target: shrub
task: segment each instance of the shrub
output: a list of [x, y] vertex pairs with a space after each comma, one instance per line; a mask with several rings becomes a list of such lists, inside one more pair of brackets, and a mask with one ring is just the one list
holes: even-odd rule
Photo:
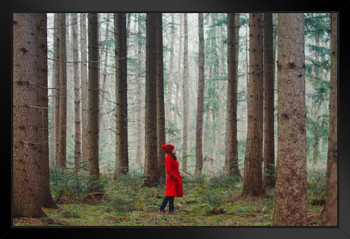
[[216, 176], [218, 177], [213, 177], [209, 179], [208, 184], [209, 187], [211, 188], [215, 188], [219, 187], [224, 188], [229, 188], [233, 187], [235, 183], [239, 181], [239, 178], [235, 176]]
[[114, 211], [123, 212], [133, 211], [134, 209], [133, 205], [132, 204], [132, 199], [126, 195], [125, 195], [121, 193], [114, 193], [108, 195], [109, 200], [107, 201], [105, 205], [106, 207], [106, 211], [110, 211], [110, 210]]

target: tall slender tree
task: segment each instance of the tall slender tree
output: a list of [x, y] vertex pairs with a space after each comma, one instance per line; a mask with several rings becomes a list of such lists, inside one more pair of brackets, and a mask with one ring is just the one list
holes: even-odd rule
[[[102, 72], [102, 84], [100, 98], [100, 109], [101, 107], [99, 121], [100, 121], [99, 126], [100, 124], [100, 129], [102, 132], [103, 127], [101, 127], [103, 121], [103, 117], [106, 113], [102, 110], [104, 105], [105, 99], [106, 98], [105, 93], [107, 92], [106, 87], [108, 71], [109, 65], [108, 66], [109, 52], [109, 48], [108, 44], [105, 44], [104, 51], [104, 61], [103, 65], [104, 65]], [[110, 14], [107, 14], [106, 21], [106, 27], [104, 37], [104, 41], [108, 42], [109, 41], [110, 25]]]
[[264, 161], [264, 169], [263, 182], [264, 188], [270, 188], [274, 187], [275, 182], [274, 167], [275, 169], [274, 156], [274, 73], [273, 50], [273, 34], [272, 13], [264, 13], [264, 98], [264, 137], [263, 135], [264, 143], [263, 157]]
[[181, 60], [181, 56], [183, 53], [183, 44], [182, 46], [183, 40], [183, 15], [181, 12], [179, 15], [180, 20], [179, 35], [179, 42], [178, 55], [177, 74], [176, 83], [175, 81], [176, 88], [175, 92], [176, 92], [175, 98], [174, 117], [174, 128], [177, 129], [178, 127], [178, 122], [177, 118], [178, 114], [178, 110], [179, 96], [181, 92], [179, 89], [180, 89], [180, 84], [182, 75], [181, 72], [181, 65], [182, 67]]
[[189, 73], [188, 52], [188, 17], [187, 13], [184, 13], [184, 48], [183, 69], [183, 131], [182, 152], [182, 168], [184, 172], [187, 172], [187, 167], [188, 147], [189, 129], [188, 120], [189, 108], [188, 110], [189, 104]]
[[337, 50], [338, 52], [337, 43], [337, 35], [338, 13], [330, 13], [331, 31], [331, 54], [330, 58], [331, 66], [330, 92], [329, 113], [329, 138], [328, 142], [327, 163], [327, 186], [326, 193], [325, 214], [324, 221], [325, 225], [330, 226], [335, 226], [338, 224], [337, 217], [337, 190], [338, 192], [337, 185], [337, 65]]
[[204, 99], [204, 88], [205, 84], [204, 77], [204, 40], [203, 17], [203, 13], [198, 13], [198, 29], [199, 47], [198, 60], [199, 58], [198, 69], [198, 88], [197, 107], [196, 130], [196, 161], [195, 174], [201, 174], [203, 166], [203, 145], [202, 147], [203, 141], [202, 137], [203, 135], [203, 121]]
[[162, 17], [162, 13], [157, 13], [156, 18], [156, 45], [157, 43], [156, 50], [157, 53], [156, 58], [156, 74], [157, 78], [156, 81], [157, 113], [157, 153], [159, 173], [160, 178], [165, 179], [165, 163], [164, 159], [165, 155], [161, 145], [166, 143], [165, 136], [165, 121], [164, 98], [164, 88], [163, 57], [163, 30]]
[[14, 60], [13, 65], [14, 69], [13, 74], [13, 154], [13, 191], [14, 213], [14, 217], [41, 217], [46, 215], [41, 208], [43, 206], [54, 206], [49, 189], [48, 132], [48, 104], [47, 49], [46, 14], [37, 14], [15, 13], [13, 17], [13, 32], [14, 40], [13, 44]]
[[75, 144], [74, 149], [74, 161], [75, 169], [78, 170], [79, 163], [81, 156], [81, 136], [80, 103], [81, 100], [80, 93], [79, 68], [78, 65], [78, 14], [74, 14], [72, 17], [72, 24], [73, 58], [73, 65], [74, 87], [74, 108], [75, 112], [74, 116], [75, 120], [75, 131], [74, 140]]
[[[224, 25], [220, 23], [218, 27], [218, 76], [220, 80], [219, 79], [218, 86], [218, 110], [217, 131], [218, 142], [217, 145], [217, 154], [218, 154], [216, 158], [221, 158], [223, 145], [225, 148], [225, 143], [222, 139], [222, 132], [224, 131], [223, 126], [223, 121], [225, 118], [223, 110], [224, 110], [224, 104], [223, 104], [225, 97], [224, 98], [225, 93], [224, 88], [225, 90], [226, 82], [222, 80], [223, 78], [224, 69], [225, 61], [224, 57], [223, 36], [223, 31]], [[219, 13], [218, 16], [220, 22], [223, 17], [227, 14], [221, 13], [223, 14]], [[235, 14], [238, 15], [240, 14]]]
[[47, 48], [47, 18], [46, 13], [42, 15], [38, 16], [37, 20], [39, 20], [36, 26], [38, 29], [37, 39], [37, 43], [40, 43], [40, 52], [38, 58], [39, 70], [45, 72], [39, 77], [40, 81], [37, 86], [42, 88], [37, 91], [38, 95], [42, 100], [42, 110], [41, 114], [42, 120], [42, 128], [40, 129], [44, 135], [43, 134], [43, 138], [39, 138], [43, 145], [39, 150], [39, 154], [42, 149], [43, 156], [39, 158], [39, 162], [40, 170], [39, 174], [41, 177], [39, 181], [41, 185], [41, 190], [40, 194], [42, 202], [42, 206], [46, 208], [58, 208], [54, 201], [51, 194], [50, 189], [49, 161], [49, 155], [48, 132], [48, 108], [49, 110], [48, 102], [49, 104], [48, 95], [48, 70], [47, 59], [43, 56], [47, 56], [48, 51]]
[[157, 134], [156, 101], [156, 66], [155, 62], [156, 58], [156, 13], [147, 13], [146, 20], [146, 84], [145, 107], [145, 159], [144, 174], [146, 178], [144, 184], [146, 186], [154, 186], [157, 184], [159, 177], [157, 157]]
[[169, 72], [167, 85], [166, 104], [165, 117], [166, 127], [169, 128], [170, 126], [171, 113], [172, 97], [174, 90], [174, 86], [173, 88], [174, 82], [174, 67], [175, 43], [175, 24], [174, 20], [175, 18], [175, 14], [171, 14], [171, 24], [170, 29], [171, 27], [170, 34], [170, 47], [171, 51], [170, 53], [169, 68]]
[[225, 167], [225, 172], [229, 175], [237, 177], [241, 179], [241, 176], [238, 165], [238, 153], [237, 130], [237, 96], [238, 74], [238, 58], [239, 22], [236, 22], [236, 14], [232, 13], [227, 13], [227, 33], [228, 37], [227, 48], [227, 59], [228, 75], [227, 98], [227, 108], [226, 131], [226, 144]]
[[262, 164], [263, 156], [262, 158], [263, 114], [263, 36], [262, 13], [251, 13], [249, 16], [250, 38], [249, 51], [250, 66], [249, 73], [249, 87], [248, 91], [249, 95], [248, 108], [248, 124], [246, 146], [244, 166], [243, 189], [242, 195], [260, 196], [263, 192], [262, 183]]
[[67, 127], [67, 81], [66, 58], [66, 17], [65, 13], [58, 13], [58, 19], [59, 28], [58, 32], [59, 38], [59, 78], [60, 76], [59, 85], [59, 109], [58, 128], [59, 132], [58, 133], [58, 142], [59, 140], [58, 146], [57, 165], [63, 168], [67, 167], [66, 166], [66, 139], [67, 133], [66, 135], [67, 130], [66, 125]]
[[306, 209], [307, 199], [306, 188], [307, 184], [306, 159], [306, 118], [305, 95], [305, 67], [304, 34], [304, 13], [278, 13], [278, 29], [279, 33], [278, 52], [278, 142], [275, 195], [274, 224], [280, 226], [299, 226], [306, 225]]
[[81, 156], [83, 161], [87, 163], [88, 155], [88, 86], [87, 65], [86, 32], [86, 13], [80, 13], [80, 41], [81, 63], [81, 114], [82, 148]]
[[139, 13], [137, 16], [137, 53], [134, 55], [137, 55], [137, 78], [139, 83], [137, 85], [137, 94], [138, 96], [136, 105], [137, 109], [137, 114], [136, 118], [137, 122], [137, 139], [136, 148], [137, 146], [136, 157], [137, 165], [140, 166], [142, 165], [143, 152], [142, 141], [142, 129], [143, 123], [142, 116], [143, 118], [142, 110], [143, 112], [142, 101], [143, 95], [141, 82], [143, 82], [142, 75], [141, 75], [142, 53], [142, 45], [141, 41], [142, 37], [141, 26], [141, 17]]
[[88, 192], [92, 192], [101, 191], [102, 187], [99, 181], [100, 174], [99, 165], [99, 127], [98, 123], [99, 113], [99, 59], [98, 36], [98, 13], [88, 13], [88, 61], [89, 59], [88, 66], [88, 153], [89, 179]]
[[116, 47], [115, 51], [116, 79], [116, 142], [116, 165], [115, 169], [114, 178], [116, 178], [128, 172], [129, 163], [128, 154], [128, 141], [127, 118], [127, 47], [126, 43], [127, 39], [126, 30], [126, 13], [117, 13], [114, 15], [115, 31]]
[[59, 40], [59, 21], [58, 13], [54, 13], [54, 52], [53, 56], [54, 60], [54, 78], [53, 82], [54, 88], [53, 90], [54, 94], [53, 106], [54, 110], [53, 109], [52, 113], [54, 116], [54, 120], [50, 123], [52, 123], [52, 127], [54, 127], [54, 134], [51, 135], [52, 138], [54, 138], [54, 147], [51, 147], [52, 152], [54, 152], [52, 156], [53, 157], [52, 161], [52, 165], [56, 165], [57, 163], [59, 151], [58, 152], [59, 148], [58, 146], [60, 141], [58, 136], [59, 134], [59, 100], [60, 76], [59, 45], [60, 45]]

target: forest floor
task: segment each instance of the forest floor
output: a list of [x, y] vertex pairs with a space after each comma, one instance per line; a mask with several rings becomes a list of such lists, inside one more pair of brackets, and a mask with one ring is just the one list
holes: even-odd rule
[[[42, 218], [17, 218], [13, 219], [14, 226], [272, 226], [272, 221], [274, 209], [274, 190], [267, 190], [264, 196], [257, 198], [241, 198], [242, 182], [233, 182], [223, 177], [217, 177], [209, 180], [184, 178], [184, 197], [175, 199], [175, 215], [157, 213], [159, 207], [165, 194], [164, 183], [154, 188], [142, 187], [142, 180], [126, 180], [118, 182], [111, 182], [105, 186], [105, 194], [92, 194], [74, 198], [66, 192], [57, 204], [58, 209], [43, 209], [48, 217]], [[322, 226], [321, 220], [324, 201], [324, 176], [317, 172], [308, 177], [308, 198], [307, 217], [309, 226]]]

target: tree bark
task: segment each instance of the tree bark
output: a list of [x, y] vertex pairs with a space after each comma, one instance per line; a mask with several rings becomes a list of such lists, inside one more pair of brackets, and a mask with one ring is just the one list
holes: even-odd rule
[[[226, 82], [223, 81], [223, 76], [224, 58], [222, 48], [222, 30], [223, 26], [219, 24], [218, 39], [218, 74], [219, 78], [218, 87], [218, 111], [217, 132], [218, 141], [217, 148], [217, 155], [216, 157], [220, 159], [222, 154], [223, 142], [222, 138], [223, 124], [224, 126], [223, 121], [225, 118], [223, 110], [224, 104], [223, 105], [224, 93], [225, 93], [223, 89]], [[218, 16], [220, 19], [221, 15], [219, 12]]]
[[74, 158], [74, 163], [76, 171], [78, 170], [79, 166], [79, 162], [81, 158], [81, 131], [80, 108], [80, 99], [81, 101], [80, 92], [79, 70], [78, 65], [78, 28], [77, 30], [78, 24], [78, 19], [77, 21], [78, 15], [74, 14], [72, 18], [72, 23], [73, 53], [73, 62], [74, 84], [74, 99], [75, 107], [74, 105], [75, 113], [75, 135], [74, 139], [75, 143]]
[[156, 70], [157, 82], [156, 86], [157, 108], [157, 156], [158, 160], [159, 176], [165, 180], [165, 163], [164, 159], [166, 155], [161, 147], [161, 145], [166, 143], [165, 136], [165, 122], [164, 99], [164, 90], [163, 59], [163, 34], [162, 17], [162, 13], [159, 13], [155, 16], [157, 17], [156, 22], [156, 34], [157, 38], [156, 41], [157, 45], [156, 50], [157, 54], [156, 59]]
[[246, 146], [244, 166], [243, 189], [242, 195], [246, 196], [248, 195], [255, 196], [259, 196], [263, 194], [262, 185], [262, 164], [263, 156], [262, 158], [263, 114], [263, 35], [262, 14], [249, 13], [250, 35], [250, 40], [249, 57], [250, 61], [249, 84], [248, 120], [248, 124]]
[[187, 13], [184, 13], [184, 49], [183, 70], [183, 138], [182, 151], [183, 149], [182, 158], [182, 170], [187, 173], [187, 168], [188, 146], [188, 136], [189, 132], [188, 127], [188, 115], [189, 111], [188, 107], [189, 101], [188, 102], [189, 96], [189, 75], [188, 54], [188, 18]]
[[204, 135], [203, 150], [204, 158], [208, 157], [209, 154], [208, 149], [209, 133], [209, 115], [210, 117], [209, 107], [207, 106], [203, 107], [206, 109], [204, 110], [205, 116], [205, 122], [204, 131]]
[[57, 165], [62, 168], [66, 168], [66, 150], [67, 114], [67, 82], [66, 59], [66, 17], [65, 13], [58, 13], [59, 31], [58, 30], [59, 37], [59, 72], [60, 77], [59, 90], [59, 115], [58, 130], [59, 128], [58, 139], [59, 143], [58, 146]]
[[99, 113], [99, 59], [98, 36], [98, 17], [97, 13], [88, 13], [88, 58], [89, 62], [88, 67], [88, 153], [89, 179], [89, 183], [88, 192], [92, 192], [101, 191], [102, 187], [99, 182], [100, 173], [99, 172], [99, 127], [98, 123]]
[[156, 66], [155, 62], [156, 58], [156, 13], [147, 13], [146, 22], [146, 84], [145, 107], [145, 159], [144, 174], [146, 178], [144, 184], [145, 186], [149, 186], [151, 187], [156, 186], [159, 178], [158, 166], [157, 157], [157, 136], [156, 93]]
[[137, 102], [137, 118], [136, 116], [137, 124], [137, 146], [136, 157], [137, 165], [139, 166], [143, 165], [141, 160], [143, 157], [142, 136], [143, 125], [142, 114], [143, 107], [142, 106], [142, 101], [143, 95], [141, 90], [142, 84], [141, 85], [142, 79], [141, 71], [142, 57], [142, 48], [141, 39], [142, 35], [141, 30], [141, 22], [140, 15], [138, 15], [137, 26], [138, 24], [137, 41], [137, 78], [139, 83], [137, 85], [137, 97], [138, 95]]
[[13, 47], [14, 56], [13, 87], [13, 189], [14, 217], [43, 217], [45, 214], [40, 207], [45, 206], [54, 206], [49, 189], [48, 132], [48, 93], [47, 70], [47, 49], [46, 14], [29, 14], [15, 13], [13, 17], [13, 34], [14, 38]]
[[52, 136], [54, 139], [54, 147], [52, 147], [52, 151], [54, 151], [52, 165], [57, 165], [59, 150], [58, 152], [59, 146], [59, 136], [58, 138], [59, 132], [59, 101], [60, 103], [59, 97], [60, 91], [59, 93], [60, 85], [60, 67], [59, 44], [60, 46], [59, 40], [60, 42], [59, 35], [59, 18], [57, 13], [55, 14], [54, 15], [54, 56], [53, 54], [54, 62], [54, 98], [53, 105], [54, 109], [52, 113], [53, 113], [54, 117], [54, 122], [52, 122], [52, 126], [55, 128], [54, 133]]
[[171, 24], [170, 39], [170, 46], [171, 50], [170, 55], [169, 71], [167, 91], [166, 104], [165, 118], [166, 126], [167, 127], [169, 128], [169, 124], [171, 117], [171, 101], [174, 89], [173, 85], [174, 83], [173, 68], [174, 70], [174, 54], [175, 50], [174, 45], [175, 32], [174, 21], [174, 14], [172, 14], [171, 16], [171, 20], [172, 26]]
[[[313, 143], [313, 154], [312, 161], [315, 165], [319, 162], [320, 152], [319, 147], [320, 149], [321, 138], [318, 130], [316, 129], [313, 133], [314, 142]], [[320, 112], [320, 106], [321, 102], [315, 102], [315, 100], [314, 99], [313, 106], [311, 109], [313, 119], [316, 127], [320, 127], [321, 122], [317, 122], [322, 112]], [[312, 80], [315, 82], [314, 85], [319, 86], [320, 72], [320, 66], [316, 64], [315, 66], [314, 77], [316, 77]], [[319, 31], [316, 31], [315, 40], [315, 45], [316, 47], [320, 47], [320, 36]], [[316, 49], [315, 54], [315, 59], [316, 63], [320, 63], [320, 55], [318, 51]]]
[[291, 14], [278, 14], [278, 21], [279, 40], [278, 49], [278, 144], [276, 177], [275, 201], [274, 224], [278, 226], [306, 226], [307, 195], [306, 190], [307, 183], [306, 160], [306, 118], [305, 95], [305, 68], [304, 35], [304, 13], [299, 14], [293, 13]]
[[240, 180], [242, 177], [238, 165], [238, 152], [237, 129], [237, 96], [238, 74], [238, 63], [239, 25], [236, 21], [236, 14], [232, 13], [228, 13], [227, 16], [227, 32], [228, 36], [227, 51], [228, 82], [227, 91], [227, 108], [226, 131], [226, 145], [225, 166], [225, 170], [226, 174], [231, 176], [238, 177]]
[[331, 25], [331, 54], [330, 58], [331, 66], [330, 95], [329, 110], [329, 137], [328, 141], [327, 164], [327, 183], [326, 196], [325, 211], [324, 224], [327, 226], [337, 226], [338, 222], [337, 221], [337, 158], [337, 66], [338, 68], [337, 59], [337, 35], [338, 13], [331, 13], [330, 19]]
[[82, 137], [82, 154], [81, 156], [83, 161], [86, 162], [88, 161], [88, 84], [87, 77], [88, 79], [87, 72], [87, 62], [86, 39], [86, 14], [81, 12], [80, 17], [80, 37], [81, 65], [81, 117], [82, 121], [81, 125]]
[[183, 48], [182, 45], [183, 23], [183, 14], [179, 14], [180, 21], [179, 38], [178, 60], [177, 79], [175, 83], [176, 85], [175, 108], [174, 106], [174, 128], [177, 129], [178, 127], [178, 120], [177, 122], [178, 111], [179, 95], [181, 91], [180, 90], [181, 72], [181, 57]]
[[[101, 125], [103, 121], [103, 117], [105, 113], [103, 110], [105, 97], [105, 93], [107, 92], [106, 88], [106, 84], [108, 71], [108, 61], [109, 51], [109, 47], [110, 46], [106, 45], [105, 46], [104, 52], [105, 51], [103, 66], [104, 64], [102, 75], [103, 76], [101, 92], [100, 96], [101, 101], [100, 102], [100, 119], [99, 117], [100, 125]], [[108, 14], [106, 21], [107, 21], [106, 25], [105, 34], [105, 41], [108, 41], [109, 39], [109, 34], [110, 30], [109, 27], [110, 19], [110, 15]], [[102, 131], [103, 127], [100, 126], [100, 130]]]
[[204, 100], [204, 88], [205, 84], [204, 77], [204, 40], [203, 17], [203, 13], [198, 13], [198, 26], [199, 48], [199, 52], [198, 56], [199, 60], [198, 67], [198, 91], [197, 106], [196, 129], [196, 161], [195, 174], [197, 175], [202, 173], [203, 163], [203, 145], [202, 147], [203, 140], [202, 138], [203, 134], [203, 122]]
[[129, 164], [128, 153], [128, 141], [127, 118], [127, 47], [126, 43], [127, 39], [126, 30], [126, 13], [116, 13], [114, 15], [116, 47], [115, 54], [116, 76], [116, 163], [114, 177], [115, 179], [120, 176], [128, 173]]
[[273, 51], [273, 34], [272, 13], [264, 13], [264, 151], [263, 149], [264, 157], [264, 171], [263, 182], [264, 188], [273, 188], [275, 184], [275, 177], [274, 148], [274, 74]]

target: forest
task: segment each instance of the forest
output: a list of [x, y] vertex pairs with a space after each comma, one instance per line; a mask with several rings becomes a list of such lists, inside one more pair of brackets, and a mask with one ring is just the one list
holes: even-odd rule
[[[13, 13], [12, 146], [12, 225], [17, 226], [273, 226], [334, 226], [338, 225], [337, 204], [337, 13], [125, 13], [93, 13]], [[183, 196], [174, 198], [175, 213], [159, 213], [158, 209], [166, 195], [167, 172], [162, 144], [170, 144], [175, 147], [183, 188]]]

